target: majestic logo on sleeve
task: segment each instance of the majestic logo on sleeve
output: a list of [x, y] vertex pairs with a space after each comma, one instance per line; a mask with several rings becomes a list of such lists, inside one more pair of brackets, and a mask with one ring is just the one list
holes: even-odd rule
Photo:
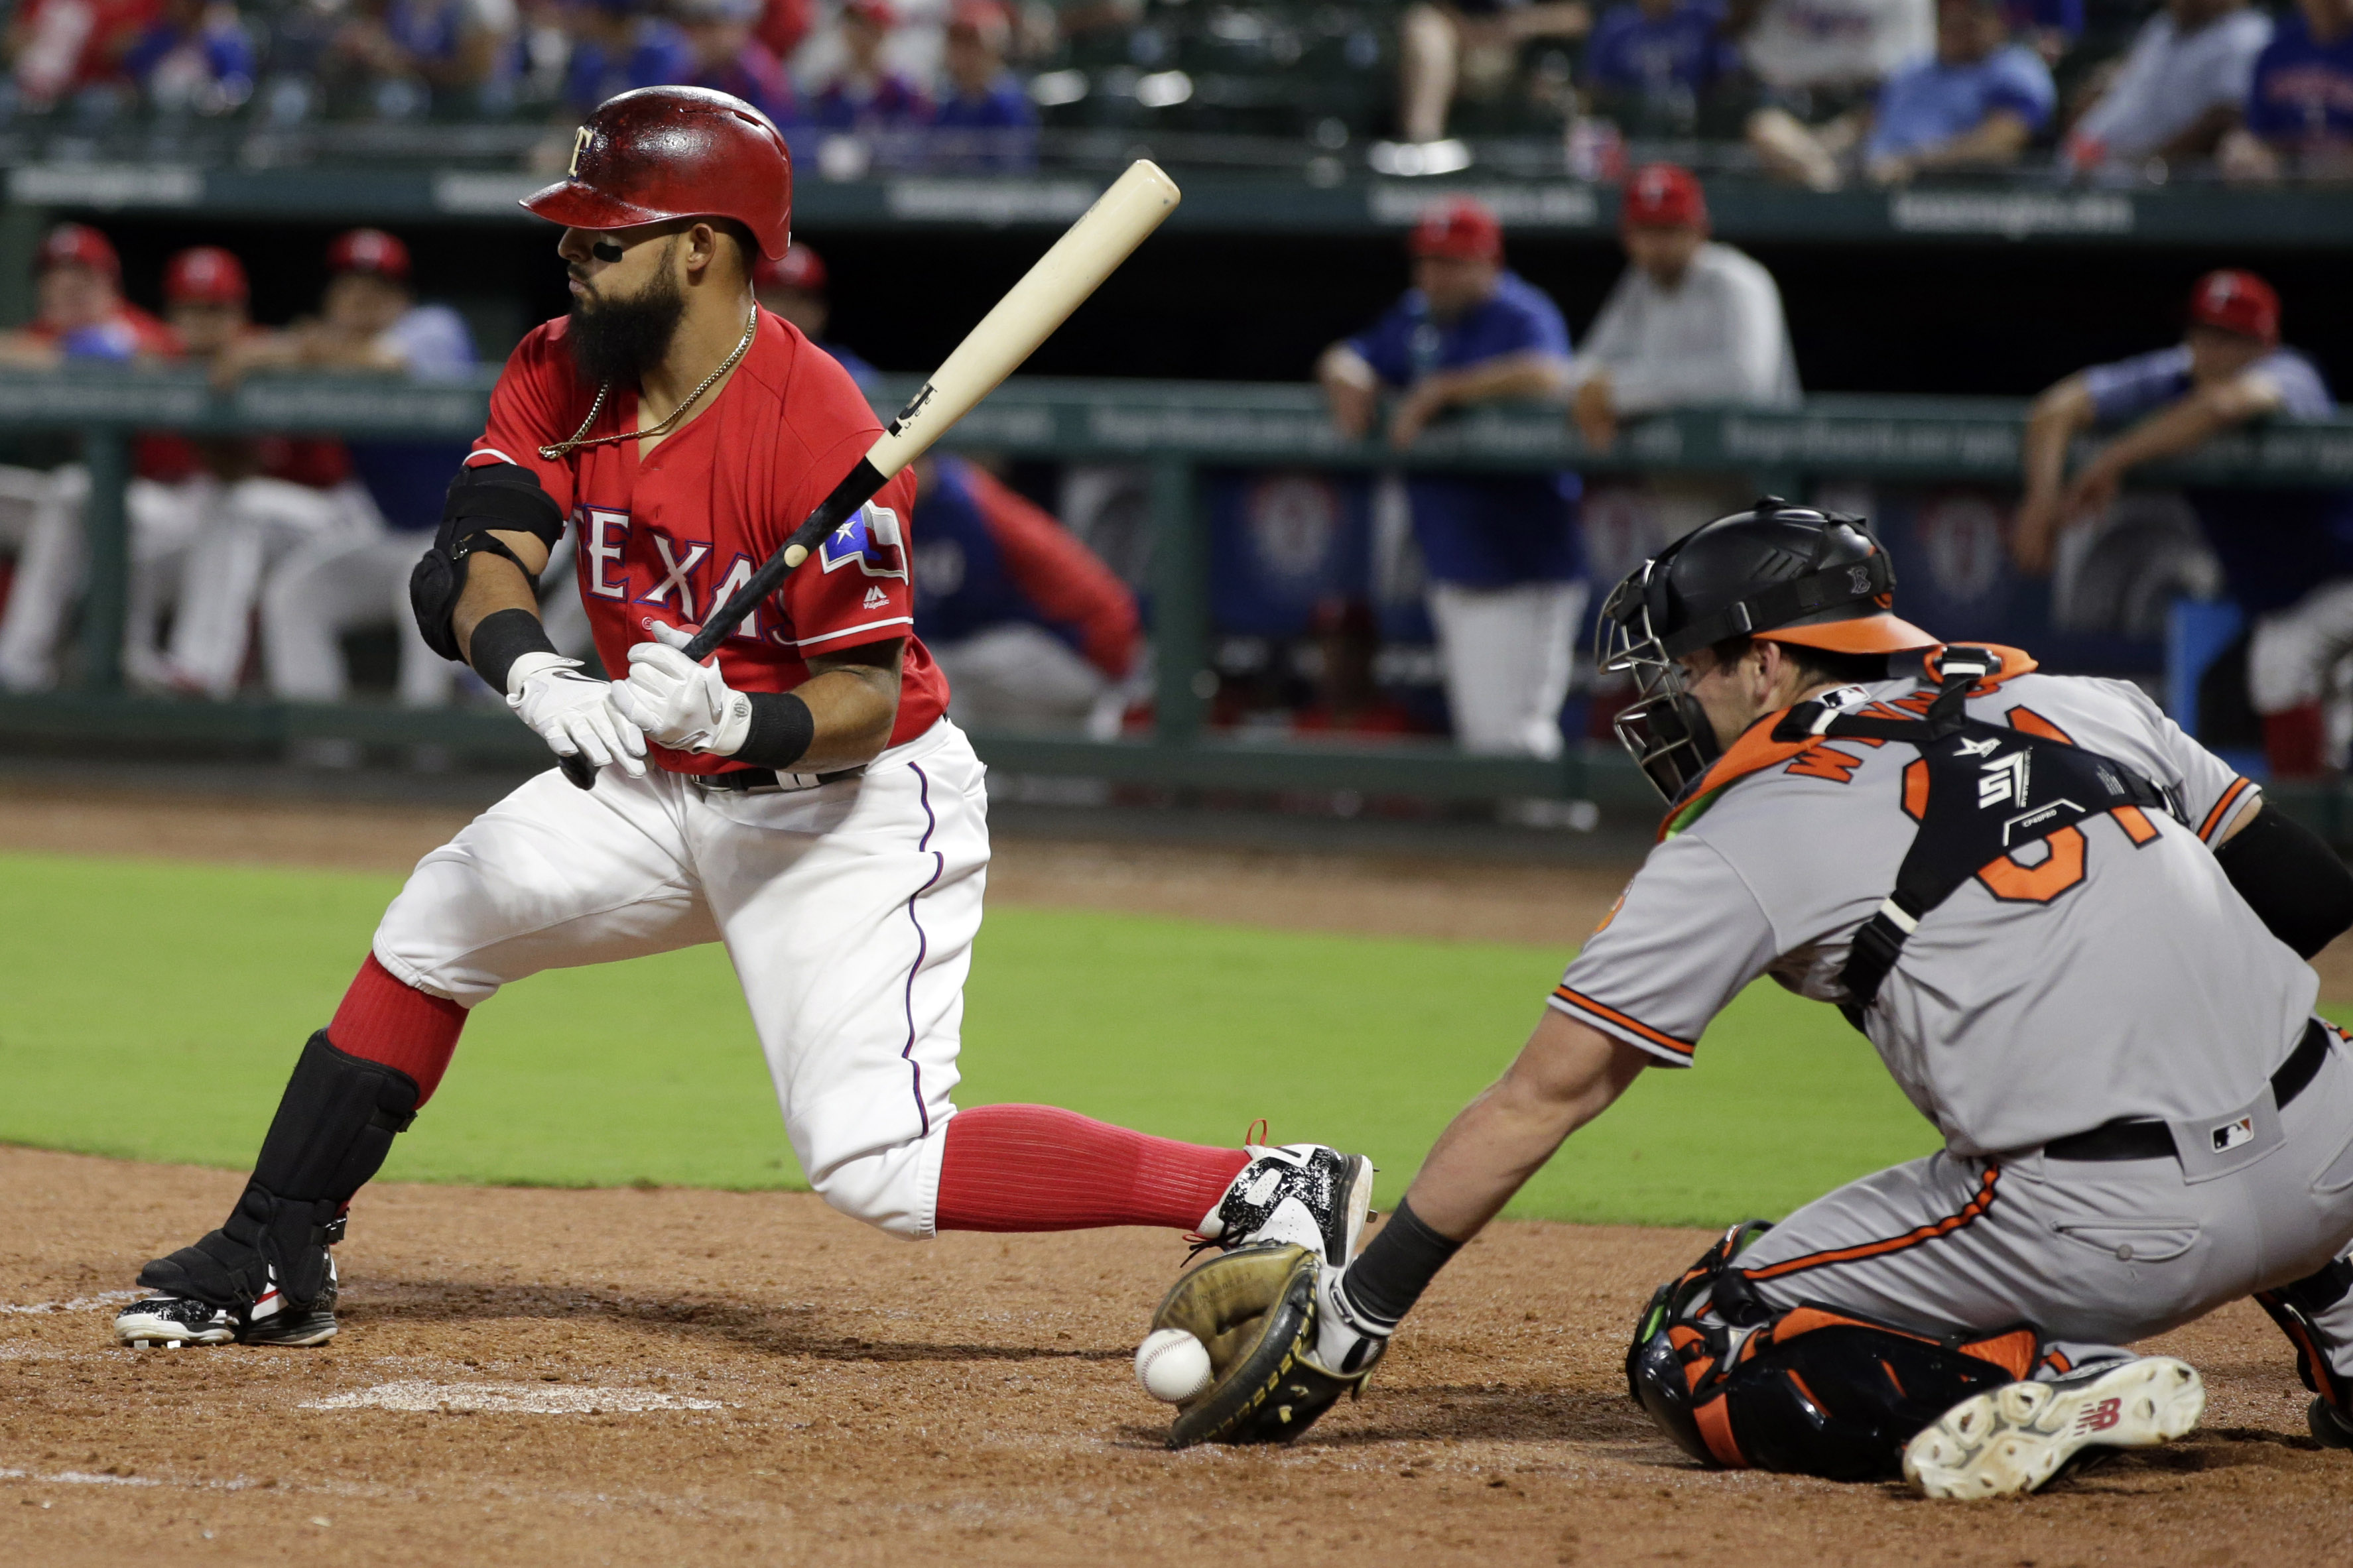
[[818, 547], [818, 559], [823, 571], [828, 574], [854, 563], [866, 576], [907, 579], [907, 561], [898, 516], [893, 510], [869, 504], [836, 529]]

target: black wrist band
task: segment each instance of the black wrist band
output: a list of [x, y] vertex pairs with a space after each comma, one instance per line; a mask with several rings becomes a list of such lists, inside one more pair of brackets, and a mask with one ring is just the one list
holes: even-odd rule
[[733, 760], [758, 766], [787, 770], [806, 753], [814, 738], [814, 717], [806, 701], [794, 693], [748, 693], [751, 705], [750, 725], [744, 743], [733, 755]]
[[1358, 1258], [1348, 1267], [1343, 1281], [1350, 1304], [1369, 1320], [1391, 1327], [1403, 1319], [1439, 1272], [1463, 1244], [1440, 1235], [1416, 1215], [1402, 1199], [1388, 1222]]
[[537, 614], [520, 607], [493, 612], [476, 625], [468, 644], [469, 664], [492, 689], [504, 696], [509, 670], [517, 658], [529, 652], [558, 653]]

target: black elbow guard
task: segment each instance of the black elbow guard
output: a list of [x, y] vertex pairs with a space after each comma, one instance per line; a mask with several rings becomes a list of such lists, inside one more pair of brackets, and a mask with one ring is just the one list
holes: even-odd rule
[[2257, 816], [2214, 851], [2216, 858], [2236, 890], [2278, 939], [2308, 960], [2353, 924], [2353, 871], [2315, 834], [2267, 802]]
[[410, 582], [411, 607], [423, 639], [438, 655], [455, 662], [461, 658], [453, 626], [454, 613], [466, 584], [468, 557], [485, 549], [522, 565], [509, 548], [491, 535], [493, 531], [532, 533], [552, 549], [561, 538], [565, 522], [560, 510], [532, 471], [509, 462], [462, 468], [450, 484], [437, 537], [413, 571]]

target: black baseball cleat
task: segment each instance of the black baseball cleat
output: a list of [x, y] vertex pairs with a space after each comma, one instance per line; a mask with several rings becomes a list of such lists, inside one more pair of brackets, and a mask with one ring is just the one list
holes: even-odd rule
[[1368, 1215], [1376, 1169], [1366, 1156], [1347, 1154], [1322, 1144], [1300, 1143], [1278, 1147], [1245, 1145], [1251, 1158], [1196, 1231], [1202, 1240], [1229, 1251], [1253, 1243], [1277, 1241], [1297, 1245], [1320, 1255], [1331, 1268], [1344, 1267], [1354, 1256]]
[[2312, 1436], [2325, 1447], [2353, 1450], [2353, 1418], [2331, 1407], [2326, 1400], [2316, 1397], [2308, 1407], [2307, 1419]]
[[260, 1346], [309, 1347], [326, 1343], [337, 1333], [335, 1273], [331, 1257], [323, 1293], [307, 1307], [295, 1307], [286, 1301], [272, 1276], [269, 1288], [253, 1303], [220, 1306], [185, 1295], [160, 1294], [130, 1304], [115, 1317], [113, 1327], [117, 1342], [133, 1348], [176, 1348], [232, 1343]]

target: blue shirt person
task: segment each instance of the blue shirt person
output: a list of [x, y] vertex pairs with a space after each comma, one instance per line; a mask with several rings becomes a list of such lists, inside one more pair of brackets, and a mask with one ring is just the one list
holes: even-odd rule
[[1638, 125], [1690, 129], [1696, 121], [1700, 98], [1739, 68], [1738, 47], [1721, 34], [1722, 7], [1713, 0], [1627, 0], [1603, 13], [1588, 44], [1583, 59], [1585, 84], [1598, 110]]
[[2340, 174], [2353, 159], [2353, 7], [2339, 0], [2301, 0], [2298, 5], [2278, 18], [2272, 41], [2256, 60], [2237, 161], [2225, 152], [2226, 169], [2235, 174], [2279, 174], [2282, 158], [2302, 163], [2309, 173]]
[[1029, 168], [1036, 159], [1037, 113], [1021, 84], [1006, 69], [1005, 56], [1011, 36], [1011, 16], [997, 0], [958, 0], [945, 33], [945, 88], [933, 121], [934, 161], [952, 167]]
[[1866, 169], [1881, 183], [1898, 182], [1926, 167], [1999, 164], [2013, 162], [2052, 118], [2057, 95], [2048, 67], [2031, 48], [2007, 41], [2008, 23], [1997, 0], [1940, 0], [1936, 49], [1933, 56], [1897, 71], [1881, 87], [1865, 147]]
[[[1577, 527], [1577, 478], [1567, 472], [1488, 477], [1415, 471], [1406, 480], [1414, 531], [1431, 585], [1428, 603], [1439, 637], [1455, 737], [1469, 751], [1549, 756], [1563, 749], [1558, 713], [1567, 688], [1570, 647], [1583, 608], [1582, 556]], [[1409, 449], [1430, 421], [1451, 407], [1483, 402], [1561, 395], [1571, 351], [1565, 321], [1547, 297], [1504, 268], [1501, 225], [1476, 201], [1460, 197], [1436, 205], [1419, 224], [1409, 242], [1416, 286], [1368, 330], [1327, 350], [1317, 368], [1339, 429], [1352, 437], [1366, 432], [1382, 387], [1398, 392], [1388, 435], [1393, 447]]]
[[665, 18], [645, 14], [639, 0], [573, 0], [566, 13], [566, 27], [573, 39], [565, 81], [565, 100], [584, 119], [608, 98], [638, 88], [690, 81], [698, 68], [692, 49], [681, 29]]

